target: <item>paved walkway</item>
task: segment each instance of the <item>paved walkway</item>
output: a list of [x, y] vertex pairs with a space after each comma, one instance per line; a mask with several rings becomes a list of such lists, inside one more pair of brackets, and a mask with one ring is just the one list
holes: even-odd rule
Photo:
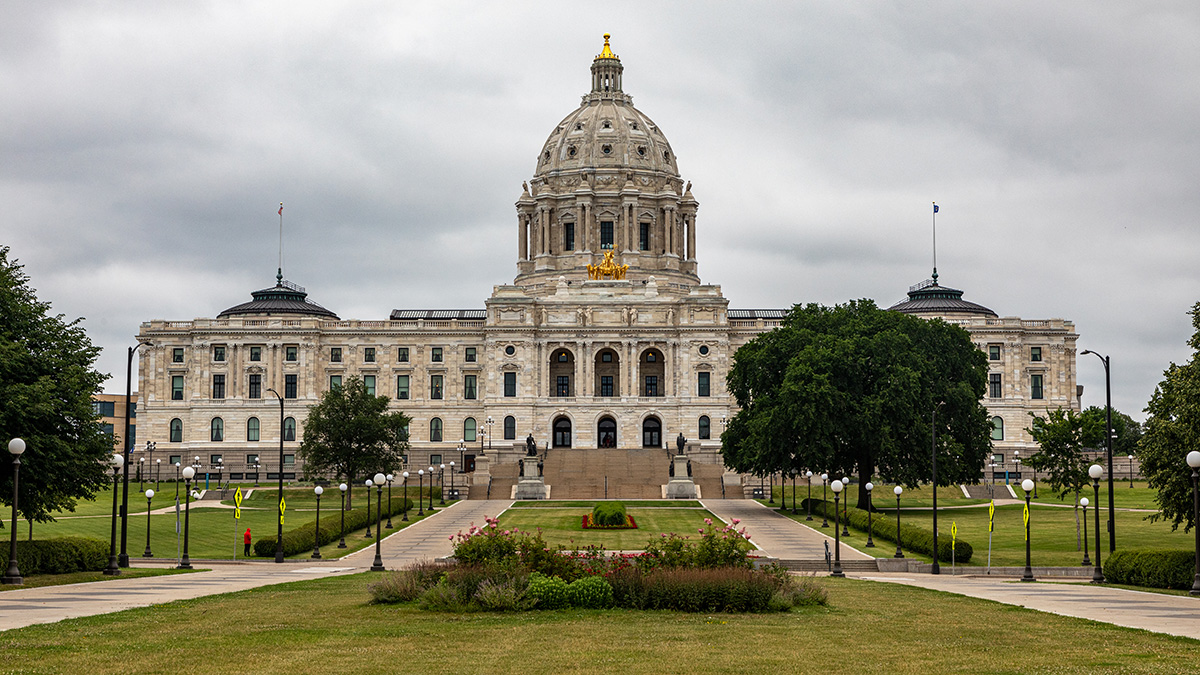
[[[739, 528], [745, 527], [753, 543], [768, 556], [782, 559], [824, 560], [825, 541], [829, 541], [831, 552], [835, 542], [832, 523], [827, 536], [819, 527], [811, 528], [776, 512], [754, 500], [714, 500], [704, 499], [701, 504], [719, 518], [727, 523], [737, 519]], [[871, 559], [872, 557], [842, 543], [841, 560]]]

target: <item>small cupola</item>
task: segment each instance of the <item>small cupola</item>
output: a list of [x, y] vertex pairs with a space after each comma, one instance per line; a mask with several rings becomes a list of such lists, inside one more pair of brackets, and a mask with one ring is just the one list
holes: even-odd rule
[[618, 56], [612, 52], [609, 44], [610, 34], [604, 34], [604, 44], [602, 52], [596, 56], [591, 67], [592, 77], [592, 93], [606, 94], [610, 95], [615, 93], [622, 92], [621, 80], [623, 68]]

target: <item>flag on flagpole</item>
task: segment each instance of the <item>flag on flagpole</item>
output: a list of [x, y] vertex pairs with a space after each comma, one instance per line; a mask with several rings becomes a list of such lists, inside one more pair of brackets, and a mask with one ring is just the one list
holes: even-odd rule
[[[283, 204], [281, 203], [279, 208], [278, 211], [278, 215], [282, 215], [283, 208]], [[935, 211], [936, 213], [936, 209], [935, 207]]]
[[937, 206], [935, 202], [933, 205], [933, 213], [938, 213], [939, 209], [938, 204]]

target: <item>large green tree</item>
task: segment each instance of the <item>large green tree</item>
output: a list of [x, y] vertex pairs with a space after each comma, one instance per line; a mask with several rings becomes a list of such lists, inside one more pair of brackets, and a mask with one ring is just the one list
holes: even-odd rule
[[1080, 521], [1078, 509], [1079, 492], [1089, 483], [1088, 468], [1092, 463], [1085, 454], [1085, 449], [1094, 447], [1103, 440], [1104, 432], [1103, 420], [1070, 409], [1047, 410], [1045, 417], [1030, 413], [1033, 420], [1031, 427], [1026, 430], [1039, 446], [1038, 452], [1027, 459], [1027, 464], [1037, 471], [1046, 475], [1046, 482], [1061, 498], [1069, 494], [1074, 497], [1074, 513], [1076, 521], [1077, 549], [1080, 548]]
[[1171, 364], [1164, 373], [1164, 380], [1159, 383], [1146, 409], [1149, 416], [1145, 424], [1142, 438], [1137, 454], [1143, 475], [1148, 479], [1150, 487], [1159, 490], [1156, 498], [1159, 508], [1157, 513], [1150, 516], [1151, 520], [1163, 519], [1171, 522], [1173, 530], [1183, 523], [1187, 532], [1197, 525], [1194, 521], [1190, 469], [1186, 463], [1187, 453], [1200, 450], [1200, 301], [1190, 311], [1195, 331], [1188, 344], [1193, 350], [1192, 358], [1182, 365]]
[[[370, 394], [361, 378], [353, 375], [340, 386], [329, 389], [317, 404], [310, 407], [299, 452], [305, 463], [306, 476], [333, 475], [343, 477], [351, 488], [359, 477], [369, 477], [378, 472], [388, 473], [400, 466], [402, 456], [408, 447], [407, 427], [411, 419], [400, 411], [388, 412], [389, 397]], [[350, 505], [350, 495], [347, 495], [347, 509]]]
[[66, 321], [62, 315], [50, 315], [50, 303], [39, 301], [19, 263], [9, 258], [9, 247], [0, 247], [0, 449], [0, 501], [6, 505], [4, 516], [11, 510], [13, 466], [6, 449], [9, 440], [20, 436], [28, 446], [21, 458], [19, 517], [36, 522], [52, 521], [54, 511], [73, 510], [78, 499], [90, 499], [106, 483], [105, 466], [100, 463], [113, 453], [113, 439], [104, 432], [91, 400], [106, 378], [93, 367], [100, 350], [91, 343], [79, 320]]
[[795, 305], [777, 330], [756, 337], [737, 351], [727, 382], [741, 410], [734, 416], [722, 438], [725, 463], [738, 471], [759, 473], [811, 471], [859, 477], [858, 505], [866, 507], [869, 497], [864, 485], [877, 471], [882, 477], [910, 486], [932, 479], [932, 436], [936, 414], [939, 484], [977, 481], [990, 448], [990, 425], [980, 401], [986, 386], [987, 361], [962, 327], [879, 309], [868, 299], [832, 307]]
[[[1143, 433], [1141, 424], [1129, 416], [1114, 408], [1112, 412], [1113, 442], [1113, 452], [1115, 460], [1136, 454]], [[1106, 411], [1104, 407], [1092, 406], [1083, 411], [1082, 415], [1085, 419], [1090, 420], [1099, 425], [1099, 436], [1092, 441], [1097, 450], [1106, 450], [1103, 433], [1106, 423]]]

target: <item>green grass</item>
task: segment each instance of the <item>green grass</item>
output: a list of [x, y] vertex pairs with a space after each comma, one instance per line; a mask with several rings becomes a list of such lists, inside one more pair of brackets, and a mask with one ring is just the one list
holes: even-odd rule
[[666, 612], [567, 610], [505, 614], [456, 615], [421, 611], [410, 605], [368, 605], [365, 587], [373, 575], [366, 574], [305, 581], [0, 632], [0, 663], [21, 672], [178, 673], [186, 662], [207, 672], [295, 673], [316, 670], [332, 672], [509, 673], [742, 673], [746, 672], [908, 674], [936, 672], [1005, 673], [1177, 673], [1194, 671], [1198, 642], [906, 586], [854, 580], [816, 579], [828, 591], [830, 604], [781, 614], [747, 615], [703, 615]]
[[[986, 504], [988, 499], [970, 499], [965, 497], [961, 489], [956, 486], [941, 486], [937, 491], [939, 508], [943, 506], [981, 504]], [[905, 488], [901, 497], [903, 507], [923, 507], [932, 506], [932, 491], [927, 484], [913, 489]], [[792, 486], [790, 480], [786, 486], [775, 485], [773, 493], [775, 503], [771, 504], [764, 500], [759, 500], [768, 506], [779, 507], [782, 499], [786, 496], [786, 502], [790, 511], [793, 495]], [[894, 484], [875, 484], [873, 494], [876, 500], [883, 500], [888, 504], [895, 505]], [[795, 491], [798, 506], [808, 497], [808, 487], [798, 481]], [[858, 493], [858, 483], [852, 483], [849, 489], [852, 507], [857, 501]], [[822, 493], [821, 484], [812, 486], [812, 498], [820, 500]], [[833, 490], [826, 490], [826, 499], [833, 501]]]
[[710, 513], [702, 509], [629, 509], [628, 512], [638, 524], [638, 528], [631, 530], [582, 530], [581, 517], [590, 512], [590, 508], [548, 508], [508, 510], [499, 517], [499, 527], [508, 528], [517, 527], [524, 531], [534, 531], [540, 528], [544, 539], [553, 546], [571, 547], [598, 544], [609, 550], [641, 550], [649, 539], [659, 537], [661, 533], [677, 533], [683, 535], [696, 535], [698, 528], [704, 527], [704, 518], [710, 518], [719, 523]]
[[[701, 508], [700, 502], [692, 500], [608, 500], [612, 501], [620, 501], [628, 508]], [[515, 502], [512, 508], [585, 508], [590, 509], [600, 502], [596, 501], [545, 500], [541, 501], [521, 501]]]
[[[317, 500], [312, 488], [284, 488], [284, 498], [288, 508], [302, 509], [307, 510], [316, 508]], [[259, 487], [243, 499], [244, 508], [261, 508], [274, 509], [278, 502], [278, 489], [274, 487]], [[322, 510], [331, 509], [335, 512], [341, 502], [340, 492], [336, 486], [327, 487], [320, 499]], [[358, 485], [350, 492], [351, 507], [360, 508], [364, 507], [366, 502], [365, 486]], [[394, 483], [391, 492], [393, 503], [404, 497], [404, 488]], [[414, 508], [416, 508], [418, 489], [411, 485], [407, 492], [408, 498], [414, 501]], [[234, 505], [233, 494], [231, 490], [221, 504]], [[370, 499], [373, 510], [378, 495], [376, 489], [372, 488]], [[430, 490], [427, 486], [420, 493], [428, 504]], [[439, 498], [435, 489], [433, 497], [434, 504], [438, 505]], [[385, 486], [382, 499], [387, 500], [388, 491]]]
[[29, 588], [106, 581], [117, 579], [126, 579], [209, 571], [204, 569], [179, 570], [168, 568], [126, 568], [121, 570], [121, 574], [117, 576], [108, 576], [100, 572], [78, 572], [62, 574], [44, 574], [25, 576], [23, 585], [0, 585], [0, 592]]
[[[1113, 495], [1115, 508], [1146, 509], [1152, 509], [1157, 510], [1158, 506], [1155, 501], [1158, 491], [1149, 488], [1145, 482], [1135, 482], [1135, 488], [1129, 488], [1129, 483], [1117, 481], [1114, 485]], [[1070, 505], [1074, 503], [1074, 494], [1059, 498], [1054, 491], [1039, 485], [1037, 502], [1044, 503], [1056, 503]], [[1102, 509], [1107, 507], [1108, 502], [1106, 481], [1101, 479], [1100, 498]], [[1080, 497], [1087, 497], [1090, 501], [1094, 501], [1094, 490], [1090, 485], [1086, 490], [1080, 493]], [[1023, 499], [1023, 493], [1019, 487], [1014, 487], [1015, 492]]]

